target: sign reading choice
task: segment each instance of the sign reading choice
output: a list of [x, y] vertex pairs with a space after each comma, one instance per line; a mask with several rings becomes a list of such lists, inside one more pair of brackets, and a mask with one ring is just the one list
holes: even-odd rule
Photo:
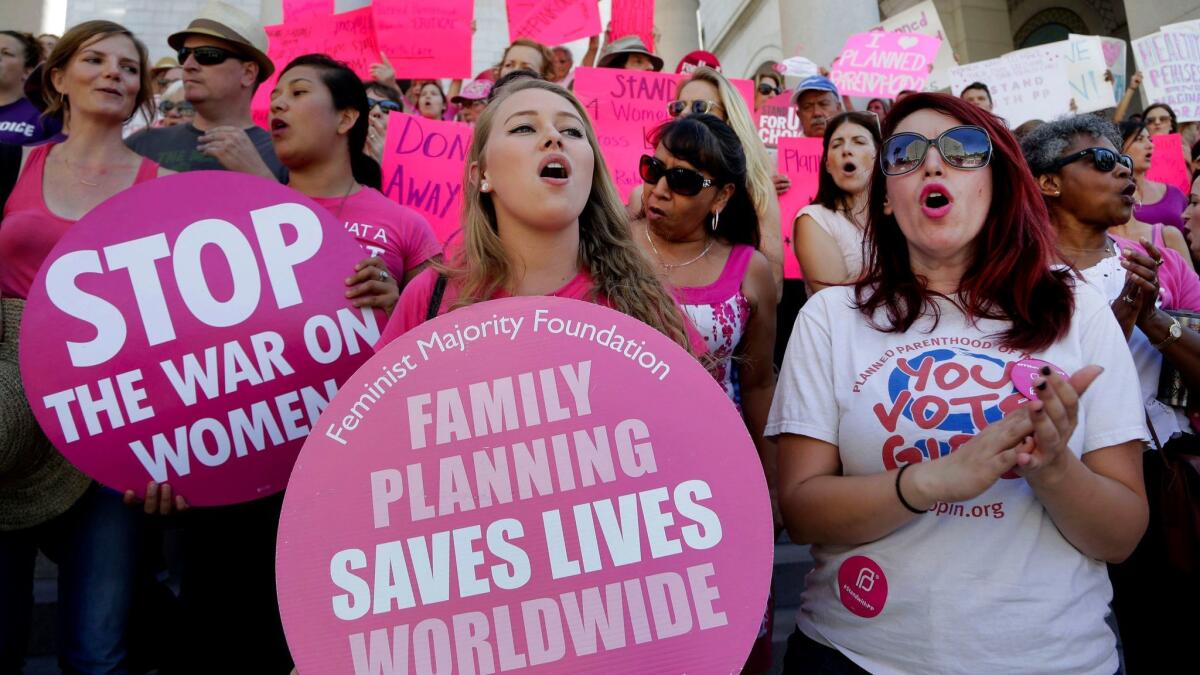
[[656, 331], [622, 313], [579, 301], [535, 296], [471, 305], [428, 322], [383, 348], [354, 375], [326, 410], [298, 459], [284, 501], [277, 547], [277, 587], [284, 630], [300, 673], [487, 673], [529, 668], [547, 672], [734, 672], [740, 669], [761, 624], [771, 569], [772, 525], [765, 480], [751, 441], [736, 410], [694, 358]]
[[301, 442], [342, 383], [370, 354], [381, 324], [375, 313], [353, 308], [344, 297], [344, 279], [365, 253], [329, 213], [300, 194], [269, 180], [228, 172], [197, 172], [176, 175], [132, 187], [96, 207], [61, 238], [36, 277], [24, 315], [20, 361], [32, 410], [54, 445], [81, 470], [110, 487], [142, 493], [148, 481], [168, 482], [193, 505], [218, 505], [255, 499], [283, 490]]

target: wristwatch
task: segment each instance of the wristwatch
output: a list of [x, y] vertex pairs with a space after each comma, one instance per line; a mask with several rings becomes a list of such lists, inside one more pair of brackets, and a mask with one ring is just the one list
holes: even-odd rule
[[1182, 337], [1182, 327], [1180, 323], [1175, 317], [1171, 316], [1171, 326], [1169, 327], [1167, 336], [1160, 342], [1153, 344], [1153, 348], [1160, 351]]

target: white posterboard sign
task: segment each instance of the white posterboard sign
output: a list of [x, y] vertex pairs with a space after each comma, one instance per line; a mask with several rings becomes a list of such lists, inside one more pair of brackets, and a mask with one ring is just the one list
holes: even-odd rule
[[1068, 43], [1064, 41], [1011, 52], [997, 58], [951, 68], [951, 84], [954, 95], [959, 96], [968, 84], [978, 81], [988, 85], [993, 102], [993, 112], [1006, 120], [1011, 129], [1027, 121], [1038, 119], [1049, 121], [1070, 112], [1071, 90], [1068, 79], [1067, 56]]

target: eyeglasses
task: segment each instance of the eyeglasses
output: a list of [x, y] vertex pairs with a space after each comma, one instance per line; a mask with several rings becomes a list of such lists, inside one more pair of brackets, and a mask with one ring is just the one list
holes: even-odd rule
[[383, 110], [390, 112], [402, 112], [402, 107], [398, 102], [387, 99], [375, 99], [368, 97], [368, 110], [378, 106]]
[[670, 190], [675, 193], [686, 196], [694, 196], [704, 189], [715, 185], [714, 181], [693, 170], [681, 167], [668, 169], [665, 164], [656, 158], [648, 155], [643, 155], [640, 160], [639, 169], [640, 176], [644, 182], [650, 185], [655, 185], [665, 176]]
[[1100, 147], [1091, 147], [1057, 159], [1050, 164], [1051, 170], [1058, 170], [1091, 154], [1095, 168], [1105, 173], [1113, 171], [1118, 164], [1132, 170], [1133, 166], [1133, 160], [1129, 155], [1119, 154], [1111, 150]]
[[758, 93], [764, 95], [776, 95], [782, 92], [780, 87], [764, 81], [759, 83], [757, 86]]
[[1148, 117], [1143, 120], [1147, 125], [1156, 124], [1170, 124], [1171, 118], [1167, 115], [1159, 117]]
[[950, 166], [960, 169], [979, 169], [988, 166], [992, 153], [992, 144], [988, 133], [981, 127], [966, 125], [950, 128], [933, 140], [916, 133], [906, 132], [896, 134], [885, 140], [880, 157], [881, 168], [886, 176], [900, 176], [911, 172], [923, 165], [929, 146], [936, 145], [944, 161]]
[[723, 109], [723, 107], [719, 102], [708, 100], [697, 100], [693, 101], [675, 100], [667, 104], [668, 111], [671, 117], [677, 117], [686, 111], [690, 110], [690, 114], [698, 115], [701, 114], [707, 114], [717, 108]]
[[189, 56], [195, 56], [195, 60], [199, 65], [206, 66], [218, 65], [230, 58], [245, 61], [246, 59], [236, 52], [219, 47], [211, 46], [202, 46], [193, 48], [185, 47], [178, 50], [178, 61], [182, 65], [186, 62]]
[[169, 113], [173, 110], [177, 110], [181, 115], [185, 115], [194, 113], [194, 107], [189, 101], [182, 101], [177, 103], [172, 101], [161, 101], [158, 106], [158, 110], [164, 115]]

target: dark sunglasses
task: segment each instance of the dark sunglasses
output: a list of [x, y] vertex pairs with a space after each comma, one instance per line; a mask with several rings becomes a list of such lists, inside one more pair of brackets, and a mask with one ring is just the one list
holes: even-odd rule
[[180, 48], [178, 52], [178, 62], [183, 65], [189, 56], [194, 56], [196, 61], [199, 65], [206, 66], [218, 65], [230, 58], [234, 58], [243, 61], [247, 60], [241, 54], [224, 48], [212, 46], [201, 46], [192, 48], [186, 47]]
[[768, 95], [776, 95], [782, 92], [780, 87], [767, 82], [760, 82], [757, 86], [757, 90], [759, 94]]
[[696, 115], [709, 113], [714, 109], [724, 107], [717, 102], [709, 100], [698, 100], [692, 101], [676, 100], [668, 102], [667, 106], [670, 117], [678, 117], [685, 111], [690, 110], [691, 114]]
[[651, 155], [643, 155], [640, 160], [639, 169], [640, 176], [644, 182], [650, 185], [655, 185], [665, 176], [670, 190], [675, 193], [686, 196], [694, 196], [704, 189], [716, 185], [714, 181], [693, 170], [680, 167], [668, 169], [664, 163]]
[[190, 102], [182, 101], [177, 103], [172, 101], [161, 101], [158, 106], [159, 111], [164, 114], [170, 113], [173, 110], [177, 110], [181, 114], [190, 114], [194, 112], [194, 107]]
[[386, 99], [375, 99], [368, 97], [369, 109], [379, 106], [382, 110], [390, 112], [399, 112], [403, 109], [398, 102]]
[[1100, 147], [1091, 147], [1057, 159], [1051, 163], [1051, 170], [1056, 170], [1091, 155], [1095, 168], [1106, 173], [1113, 171], [1118, 164], [1132, 170], [1133, 166], [1133, 160], [1129, 155], [1119, 154], [1111, 150]]
[[960, 169], [979, 169], [988, 166], [992, 153], [992, 145], [988, 133], [981, 127], [964, 125], [949, 129], [933, 140], [916, 133], [906, 132], [893, 135], [884, 142], [880, 158], [881, 168], [886, 176], [899, 176], [912, 172], [922, 165], [930, 146], [936, 145], [944, 161], [950, 166]]

